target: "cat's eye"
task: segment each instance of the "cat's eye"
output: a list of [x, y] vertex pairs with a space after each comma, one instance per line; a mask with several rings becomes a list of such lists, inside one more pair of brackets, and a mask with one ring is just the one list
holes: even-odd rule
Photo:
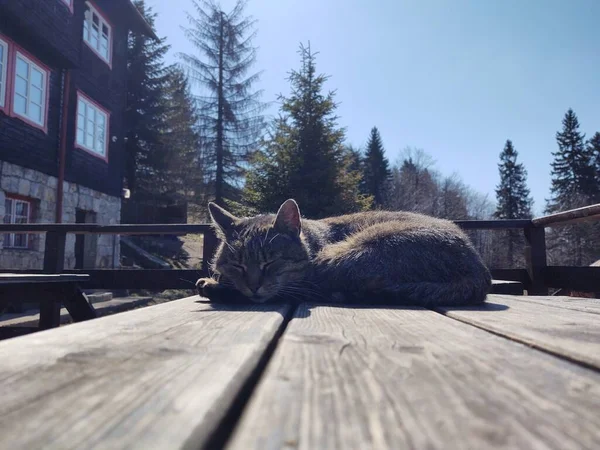
[[269, 262], [263, 263], [262, 266], [262, 270], [263, 272], [267, 270], [269, 266], [271, 266], [276, 261], [271, 261]]
[[246, 268], [245, 266], [238, 264], [231, 264], [232, 267], [240, 271], [245, 272]]

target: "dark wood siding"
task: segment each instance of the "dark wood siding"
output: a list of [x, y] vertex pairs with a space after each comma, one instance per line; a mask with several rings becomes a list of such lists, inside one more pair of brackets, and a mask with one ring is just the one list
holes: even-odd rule
[[[82, 41], [85, 4], [84, 0], [74, 0], [73, 12], [59, 0], [0, 0], [0, 32], [17, 43], [52, 69], [48, 115], [48, 134], [44, 133], [15, 118], [5, 116], [0, 111], [0, 159], [52, 175], [57, 177], [58, 171], [60, 124], [63, 73], [65, 69], [71, 70], [70, 98], [68, 112], [67, 145], [65, 176], [66, 180], [115, 196], [121, 195], [124, 166], [124, 114], [127, 98], [127, 40], [131, 17], [131, 11], [125, 1], [97, 0], [91, 2], [106, 18], [112, 27], [112, 62], [111, 67]], [[108, 162], [75, 147], [77, 96], [78, 90], [110, 112], [108, 144]]]

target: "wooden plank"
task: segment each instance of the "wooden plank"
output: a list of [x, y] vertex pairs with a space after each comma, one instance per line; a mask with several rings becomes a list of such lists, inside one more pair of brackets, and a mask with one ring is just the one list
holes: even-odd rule
[[523, 295], [524, 289], [522, 283], [517, 281], [499, 280], [492, 280], [492, 285], [491, 292], [495, 294], [504, 294], [519, 295]]
[[591, 205], [546, 216], [538, 218], [532, 220], [533, 225], [537, 227], [549, 227], [572, 224], [584, 221], [595, 220], [600, 220], [600, 204], [594, 204], [596, 205]]
[[563, 296], [551, 296], [547, 297], [527, 296], [523, 296], [517, 300], [538, 304], [544, 306], [558, 307], [596, 314], [600, 314], [600, 299], [594, 299]]
[[518, 281], [526, 285], [530, 284], [531, 280], [530, 281], [529, 275], [526, 269], [491, 269], [490, 271], [494, 279], [514, 281]]
[[567, 449], [600, 448], [600, 374], [428, 310], [381, 308], [352, 308], [300, 305], [286, 330], [228, 445], [227, 449], [403, 449], [499, 449]]
[[[459, 309], [445, 308], [438, 309], [448, 316], [555, 354], [600, 369], [600, 321], [596, 315], [572, 309], [559, 308], [551, 306], [546, 306], [518, 300], [523, 297], [496, 296], [492, 294], [488, 296], [487, 306], [479, 307], [467, 307]], [[552, 302], [552, 296], [545, 299]]]
[[148, 235], [172, 235], [199, 234], [212, 232], [212, 227], [208, 224], [133, 224], [111, 225], [85, 224], [62, 224], [40, 223], [33, 223], [29, 224], [0, 224], [0, 233], [13, 232], [20, 232], [41, 233], [45, 232], [52, 233], [99, 234]]
[[209, 305], [197, 303], [198, 296], [167, 303], [0, 342], [0, 416], [0, 448], [21, 449], [41, 448], [50, 449], [84, 448], [129, 449], [201, 448], [208, 440], [280, 328], [289, 309], [287, 305], [213, 308]]
[[543, 269], [543, 274], [544, 282], [547, 286], [557, 288], [564, 288], [581, 291], [592, 292], [600, 292], [600, 267], [595, 266], [585, 267], [553, 266], [549, 266]]
[[24, 273], [0, 273], [0, 285], [11, 284], [36, 283], [54, 283], [77, 282], [84, 282], [89, 280], [89, 275], [85, 274], [44, 274], [38, 273], [34, 274]]
[[[190, 295], [195, 291], [195, 283], [200, 278], [208, 276], [208, 271], [193, 269], [94, 269], [90, 270], [70, 270], [70, 273], [88, 275], [89, 279], [80, 285], [86, 289], [108, 289], [112, 290], [127, 289], [146, 289], [153, 290], [176, 289], [190, 289]], [[29, 273], [34, 271], [26, 271]]]
[[506, 220], [456, 220], [453, 222], [463, 229], [525, 229], [533, 226], [531, 220], [527, 219], [508, 219]]

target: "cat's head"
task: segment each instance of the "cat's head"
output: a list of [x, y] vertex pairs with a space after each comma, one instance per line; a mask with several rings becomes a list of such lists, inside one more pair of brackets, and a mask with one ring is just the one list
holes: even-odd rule
[[234, 288], [254, 302], [262, 303], [272, 299], [279, 294], [287, 294], [292, 298], [298, 295], [299, 285], [304, 277], [309, 265], [309, 255], [307, 247], [302, 239], [302, 227], [299, 207], [293, 199], [284, 202], [276, 215], [262, 215], [250, 218], [238, 218], [214, 203], [209, 203], [209, 210], [215, 230], [221, 242], [214, 259], [213, 270], [220, 275], [225, 282], [232, 283]]

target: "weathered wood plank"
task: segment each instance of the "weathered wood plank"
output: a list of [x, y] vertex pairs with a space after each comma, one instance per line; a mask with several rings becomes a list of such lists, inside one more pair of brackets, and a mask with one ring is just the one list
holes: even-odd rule
[[129, 449], [202, 448], [283, 323], [288, 306], [258, 306], [245, 308], [222, 307], [218, 310], [196, 302], [199, 296], [176, 301], [0, 342], [0, 416], [0, 448], [20, 449], [43, 448], [65, 449], [94, 448]]
[[500, 280], [492, 280], [492, 285], [491, 292], [495, 294], [523, 295], [524, 291], [523, 285], [520, 281]]
[[[448, 316], [522, 342], [544, 350], [600, 369], [600, 321], [597, 315], [577, 310], [547, 306], [526, 301], [521, 301], [519, 296], [497, 296], [492, 294], [488, 296], [488, 305], [481, 307], [466, 307], [462, 309], [440, 308], [438, 309]], [[552, 297], [546, 297], [548, 302], [552, 302]]]
[[12, 284], [35, 283], [55, 283], [78, 282], [84, 282], [88, 280], [89, 276], [85, 274], [39, 274], [17, 273], [0, 273], [0, 284]]
[[278, 449], [282, 448], [315, 449], [325, 448], [352, 449], [450, 448], [491, 449], [541, 448], [567, 449], [600, 448], [600, 374], [520, 344], [427, 310], [382, 308], [362, 309], [301, 305], [290, 323], [227, 447], [231, 449]]
[[[575, 310], [589, 313], [600, 314], [600, 299], [596, 299], [562, 296], [550, 296], [546, 297], [532, 296], [522, 296], [517, 300], [541, 305], [546, 307], [547, 306], [563, 308]], [[507, 298], [511, 299], [514, 297], [509, 297]]]

